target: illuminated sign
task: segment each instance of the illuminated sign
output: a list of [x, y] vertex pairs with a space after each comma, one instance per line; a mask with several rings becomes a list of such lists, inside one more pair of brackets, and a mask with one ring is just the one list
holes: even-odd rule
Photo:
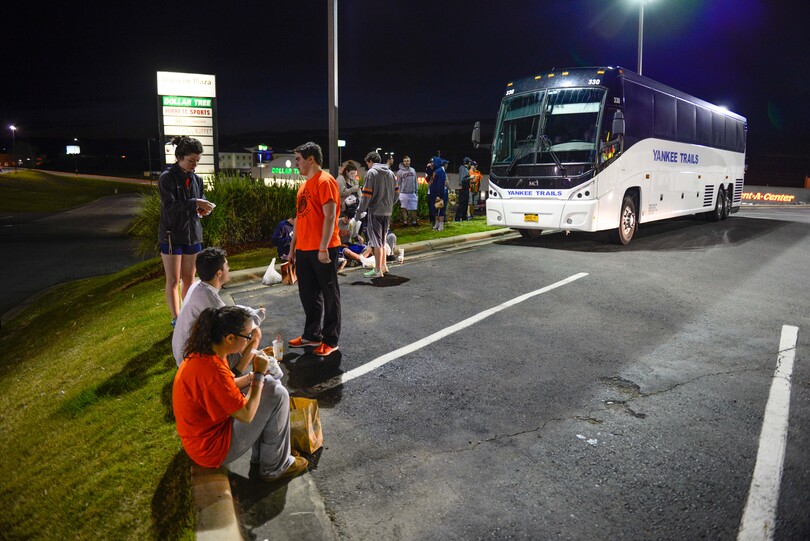
[[271, 167], [271, 174], [293, 174], [297, 175], [300, 174], [298, 169], [296, 168], [275, 167]]
[[170, 143], [175, 136], [190, 136], [199, 140], [203, 146], [203, 155], [196, 168], [198, 174], [213, 174], [218, 168], [216, 123], [214, 119], [216, 115], [216, 81], [214, 75], [166, 72], [157, 72], [157, 81], [160, 128], [164, 139], [166, 164], [170, 165], [175, 161], [174, 148]]
[[162, 96], [162, 106], [196, 107], [211, 108], [212, 106], [212, 99], [208, 98], [189, 97], [179, 96]]
[[796, 197], [795, 195], [766, 192], [744, 192], [740, 195], [742, 200], [753, 201], [761, 201], [785, 203], [790, 203], [795, 201]]
[[66, 148], [66, 154], [70, 155], [74, 154], [76, 155], [80, 154], [80, 147], [77, 145], [67, 145]]
[[157, 94], [161, 96], [169, 96], [184, 95], [188, 96], [216, 98], [215, 83], [215, 75], [198, 74], [171, 72], [157, 72]]

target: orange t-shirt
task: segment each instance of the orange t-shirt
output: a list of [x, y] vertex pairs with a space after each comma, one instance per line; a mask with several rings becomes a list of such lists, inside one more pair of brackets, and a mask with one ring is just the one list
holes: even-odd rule
[[471, 171], [470, 173], [471, 179], [469, 192], [478, 192], [480, 188], [480, 184], [483, 176], [480, 171]]
[[297, 217], [295, 225], [297, 250], [319, 250], [322, 234], [324, 217], [323, 204], [329, 201], [335, 201], [336, 205], [335, 223], [332, 235], [327, 247], [335, 247], [340, 245], [338, 226], [338, 216], [340, 205], [339, 191], [337, 183], [333, 177], [326, 172], [322, 171], [309, 179], [299, 187], [297, 195]]
[[184, 448], [191, 459], [202, 467], [218, 468], [226, 457], [230, 447], [232, 427], [231, 414], [243, 408], [247, 402], [235, 383], [233, 375], [226, 360], [213, 355], [192, 354], [182, 362], [174, 379], [172, 398], [177, 430]]

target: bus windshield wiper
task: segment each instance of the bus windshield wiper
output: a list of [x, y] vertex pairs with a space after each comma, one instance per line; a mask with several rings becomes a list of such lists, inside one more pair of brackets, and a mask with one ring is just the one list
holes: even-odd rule
[[518, 150], [506, 170], [507, 176], [511, 175], [513, 170], [516, 166], [519, 160], [528, 154], [527, 150], [531, 143], [533, 148], [534, 141], [532, 138], [528, 138]]
[[543, 134], [539, 136], [540, 143], [540, 147], [541, 151], [545, 150], [548, 151], [557, 166], [563, 175], [567, 174], [566, 173], [565, 167], [562, 165], [556, 153], [552, 150], [552, 146], [551, 142], [547, 136]]

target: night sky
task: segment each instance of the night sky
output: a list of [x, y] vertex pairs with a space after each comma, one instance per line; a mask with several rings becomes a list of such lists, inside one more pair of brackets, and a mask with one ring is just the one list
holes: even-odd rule
[[[14, 2], [4, 8], [2, 84], [0, 88], [0, 146], [10, 146], [9, 123], [18, 125], [17, 140], [42, 138], [144, 138], [157, 135], [156, 71], [175, 71], [216, 75], [220, 140], [247, 133], [327, 128], [327, 0], [298, 0], [294, 2], [169, 2], [119, 3], [73, 2], [47, 8], [37, 2]], [[339, 0], [340, 128], [476, 120], [492, 126], [506, 83], [515, 78], [561, 67], [617, 65], [637, 70], [638, 8], [637, 0], [573, 0], [449, 1]], [[809, 154], [810, 74], [808, 67], [810, 3], [805, 0], [648, 0], [644, 21], [644, 75], [737, 112], [749, 119], [749, 152], [783, 150]]]

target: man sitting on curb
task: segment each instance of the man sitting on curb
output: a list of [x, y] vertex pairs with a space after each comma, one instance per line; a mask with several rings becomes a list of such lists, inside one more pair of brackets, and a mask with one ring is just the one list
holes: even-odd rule
[[[187, 294], [177, 319], [172, 339], [172, 351], [178, 367], [183, 360], [183, 351], [193, 326], [200, 314], [207, 308], [219, 308], [226, 305], [219, 295], [222, 286], [230, 280], [229, 268], [225, 250], [210, 246], [198, 253], [196, 259], [197, 270], [200, 280], [192, 285]], [[238, 374], [243, 373], [253, 360], [253, 350], [258, 348], [262, 336], [259, 327], [265, 316], [265, 308], [255, 310], [245, 307], [250, 312], [256, 327], [251, 340], [241, 353], [229, 357], [230, 366]], [[248, 386], [246, 377], [238, 378], [237, 385], [241, 388]]]
[[282, 220], [277, 226], [272, 235], [271, 240], [272, 244], [277, 247], [279, 258], [283, 261], [287, 261], [289, 258], [289, 253], [292, 234], [296, 218], [293, 215], [293, 217]]

